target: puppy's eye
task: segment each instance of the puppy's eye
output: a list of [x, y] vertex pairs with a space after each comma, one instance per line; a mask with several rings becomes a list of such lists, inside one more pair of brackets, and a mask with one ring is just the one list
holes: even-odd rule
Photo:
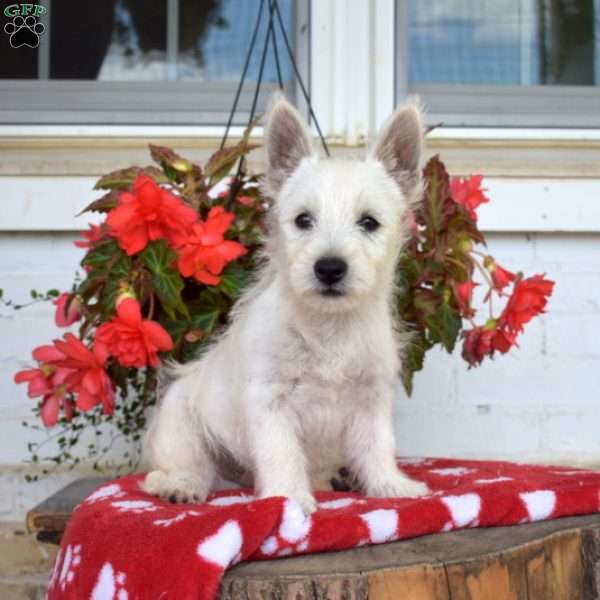
[[374, 218], [369, 215], [365, 215], [356, 223], [366, 232], [374, 232], [380, 227], [380, 223]]
[[311, 229], [313, 225], [313, 218], [309, 213], [305, 212], [298, 215], [295, 219], [295, 224], [299, 229], [306, 230]]

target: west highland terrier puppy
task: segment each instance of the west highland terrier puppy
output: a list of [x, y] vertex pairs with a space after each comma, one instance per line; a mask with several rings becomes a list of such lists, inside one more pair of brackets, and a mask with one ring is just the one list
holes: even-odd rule
[[237, 304], [229, 328], [199, 360], [175, 369], [175, 375], [152, 421], [146, 442], [146, 457], [152, 469], [142, 485], [147, 492], [180, 502], [205, 500], [218, 474], [253, 484], [258, 497], [283, 496], [296, 500], [307, 514], [316, 509], [310, 481], [345, 464], [366, 495], [376, 497], [416, 497], [429, 493], [425, 484], [409, 479], [396, 465], [392, 412], [399, 371], [399, 355], [403, 342], [394, 317], [394, 275], [399, 254], [409, 235], [408, 210], [420, 195], [420, 163], [424, 133], [419, 107], [410, 103], [398, 109], [386, 123], [366, 161], [319, 160], [312, 150], [310, 134], [299, 113], [280, 96], [272, 104], [265, 133], [267, 165], [263, 191], [273, 202], [265, 247], [268, 260], [258, 279]]

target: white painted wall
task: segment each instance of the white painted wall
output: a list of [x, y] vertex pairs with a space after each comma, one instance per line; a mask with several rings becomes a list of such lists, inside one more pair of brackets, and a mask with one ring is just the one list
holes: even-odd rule
[[[399, 452], [409, 455], [458, 456], [581, 463], [600, 463], [599, 407], [600, 373], [600, 180], [539, 180], [491, 179], [486, 182], [493, 203], [480, 208], [480, 222], [488, 233], [489, 251], [507, 268], [518, 268], [529, 274], [545, 272], [557, 285], [546, 316], [531, 323], [521, 341], [521, 349], [469, 372], [459, 356], [430, 353], [425, 370], [416, 376], [415, 395], [408, 400], [400, 394], [396, 424]], [[71, 245], [77, 229], [86, 227], [88, 216], [74, 220], [73, 215], [98, 194], [90, 191], [94, 178], [8, 177], [0, 177], [0, 285], [8, 297], [20, 302], [28, 300], [30, 289], [68, 288], [82, 252]], [[51, 305], [40, 305], [18, 312], [0, 310], [0, 520], [21, 518], [25, 510], [75, 474], [67, 474], [35, 484], [23, 483], [22, 461], [29, 457], [25, 446], [31, 435], [20, 423], [30, 418], [31, 401], [26, 396], [24, 387], [12, 384], [13, 373], [28, 363], [32, 348], [57, 336]]]

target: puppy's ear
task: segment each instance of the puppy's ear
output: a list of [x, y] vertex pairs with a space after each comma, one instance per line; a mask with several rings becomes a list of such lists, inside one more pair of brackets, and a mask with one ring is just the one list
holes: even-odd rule
[[420, 180], [420, 168], [424, 134], [424, 129], [421, 109], [416, 102], [411, 102], [398, 108], [387, 121], [382, 128], [370, 155], [382, 163], [386, 170], [397, 182], [406, 195], [415, 192]]
[[266, 193], [272, 198], [276, 197], [285, 181], [296, 169], [302, 160], [312, 154], [312, 145], [309, 131], [298, 111], [286, 100], [282, 94], [278, 93], [273, 96], [265, 130], [265, 138], [267, 165], [265, 181]]

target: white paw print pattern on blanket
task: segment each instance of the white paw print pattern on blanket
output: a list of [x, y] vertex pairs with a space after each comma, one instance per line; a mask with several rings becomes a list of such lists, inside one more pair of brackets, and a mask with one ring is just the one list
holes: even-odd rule
[[[313, 521], [310, 516], [306, 516], [298, 503], [292, 499], [287, 499], [284, 504], [282, 518], [277, 535], [273, 535], [266, 538], [262, 544], [260, 549], [263, 554], [267, 556], [273, 555], [282, 556], [292, 555], [295, 552], [302, 552], [306, 551], [309, 545], [309, 535], [312, 527]], [[344, 507], [349, 504], [343, 503]]]
[[173, 518], [165, 519], [158, 519], [153, 521], [154, 525], [162, 527], [169, 527], [176, 523], [180, 522], [191, 516], [200, 516], [205, 513], [199, 511], [193, 510], [189, 510], [180, 513]]
[[114, 483], [102, 487], [98, 489], [88, 496], [83, 502], [86, 504], [92, 504], [105, 499], [109, 498], [113, 499], [122, 497], [126, 494], [121, 489], [120, 485]]
[[90, 600], [129, 600], [129, 594], [125, 586], [126, 580], [126, 574], [123, 572], [116, 572], [111, 564], [107, 562], [104, 564], [99, 573], [97, 581], [92, 591]]
[[156, 511], [159, 507], [152, 502], [144, 500], [125, 500], [119, 501], [112, 502], [112, 506], [116, 508], [121, 512], [131, 512], [137, 514]]
[[226, 569], [230, 565], [238, 562], [240, 558], [243, 541], [243, 534], [240, 526], [238, 522], [234, 520], [230, 520], [225, 523], [212, 535], [208, 537], [199, 544], [197, 548], [197, 553], [202, 559]]
[[538, 490], [536, 491], [520, 493], [520, 497], [526, 507], [528, 514], [528, 518], [523, 521], [525, 522], [529, 521], [533, 522], [548, 519], [552, 514], [556, 506], [556, 492], [549, 490]]
[[450, 495], [442, 497], [441, 501], [447, 508], [453, 520], [445, 524], [442, 530], [447, 531], [457, 528], [470, 527], [477, 527], [479, 523], [479, 519], [481, 508], [481, 497], [475, 493], [469, 493], [461, 495]]
[[473, 473], [476, 471], [473, 469], [461, 467], [453, 467], [449, 468], [430, 469], [430, 473], [442, 476], [454, 476], [458, 477]]
[[63, 591], [74, 580], [77, 569], [81, 562], [81, 544], [76, 545], [68, 545], [64, 550], [64, 554], [62, 551], [57, 555], [51, 575], [49, 584], [49, 588], [57, 586]]
[[397, 539], [398, 523], [399, 519], [397, 510], [392, 509], [376, 509], [362, 514], [361, 519], [368, 525], [371, 543], [381, 543]]

